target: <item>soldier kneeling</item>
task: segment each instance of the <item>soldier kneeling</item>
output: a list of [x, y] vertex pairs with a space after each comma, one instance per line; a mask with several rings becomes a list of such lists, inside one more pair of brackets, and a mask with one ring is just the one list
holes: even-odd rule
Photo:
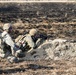
[[27, 34], [23, 36], [23, 35], [18, 37], [16, 40], [17, 43], [22, 51], [26, 51], [29, 52], [33, 49], [38, 48], [43, 42], [43, 41], [47, 39], [47, 35], [46, 35], [39, 33], [37, 29], [31, 29], [28, 34]]
[[11, 32], [12, 34], [12, 24], [8, 23], [6, 23], [5, 25], [4, 23], [3, 30], [3, 31], [1, 35], [2, 39], [1, 48], [3, 52], [2, 55], [0, 52], [0, 56], [5, 57], [6, 57], [7, 52], [9, 52], [8, 57], [7, 55], [7, 59], [11, 62], [15, 62], [18, 61], [17, 57], [18, 57], [21, 52], [22, 52], [21, 49], [19, 49], [18, 45], [17, 47], [10, 35]]

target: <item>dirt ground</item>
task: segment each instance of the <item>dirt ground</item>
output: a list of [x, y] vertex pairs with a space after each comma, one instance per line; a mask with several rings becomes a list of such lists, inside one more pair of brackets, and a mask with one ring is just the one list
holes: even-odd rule
[[[46, 33], [48, 37], [49, 40], [49, 38], [51, 39], [60, 38], [71, 39], [76, 40], [76, 13], [75, 15], [76, 11], [76, 4], [74, 3], [63, 3], [57, 4], [57, 3], [35, 4], [10, 4], [6, 3], [8, 4], [0, 4], [0, 32], [2, 32], [2, 27], [4, 23], [8, 22], [12, 22], [14, 25], [14, 32], [12, 36], [14, 39], [20, 34], [24, 34], [28, 32], [31, 28], [38, 28], [40, 32]], [[14, 63], [12, 64], [6, 61], [8, 60], [4, 59], [1, 59], [0, 57], [0, 74], [3, 75], [76, 75], [76, 57], [74, 58], [73, 56], [73, 58], [66, 60], [50, 60], [52, 59], [48, 60], [44, 60], [30, 61], [22, 61], [18, 63]], [[26, 11], [25, 9], [26, 7]]]
[[75, 57], [73, 61], [73, 59], [68, 61], [69, 60], [61, 60], [59, 61], [55, 60], [57, 61], [49, 60], [45, 60], [31, 61], [25, 61], [17, 63], [13, 63], [13, 64], [7, 62], [1, 61], [0, 64], [1, 64], [0, 67], [0, 74], [3, 75], [76, 75], [76, 59]]

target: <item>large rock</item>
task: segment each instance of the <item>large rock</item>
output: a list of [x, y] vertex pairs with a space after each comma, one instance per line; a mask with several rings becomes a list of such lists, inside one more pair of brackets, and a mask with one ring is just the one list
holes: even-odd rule
[[45, 59], [43, 60], [50, 59], [57, 60], [66, 59], [70, 59], [71, 57], [75, 57], [76, 55], [76, 42], [71, 42], [64, 39], [57, 39], [53, 40], [48, 40], [37, 49], [35, 49], [25, 54], [27, 55], [22, 59], [29, 60], [38, 60]]

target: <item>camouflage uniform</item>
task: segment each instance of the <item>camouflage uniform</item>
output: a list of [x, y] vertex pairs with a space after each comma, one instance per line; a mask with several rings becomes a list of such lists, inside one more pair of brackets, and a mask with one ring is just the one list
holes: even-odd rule
[[[4, 30], [3, 33], [1, 34], [1, 37], [2, 37], [1, 50], [2, 50], [3, 54], [1, 53], [1, 51], [0, 51], [0, 55], [1, 57], [6, 57], [6, 53], [8, 50], [9, 54], [8, 57], [10, 56], [12, 56], [12, 57], [10, 57], [11, 58], [9, 61], [11, 60], [12, 63], [16, 57], [21, 53], [21, 50], [16, 45], [13, 41], [11, 37], [8, 32], [11, 32], [12, 29], [11, 29], [11, 24], [9, 23], [4, 24], [3, 29]], [[9, 58], [8, 58], [9, 59]], [[13, 59], [12, 58], [13, 58]], [[12, 59], [12, 60], [11, 59]]]
[[[16, 43], [20, 48], [23, 52], [27, 51], [31, 49], [34, 49], [35, 45], [35, 43], [33, 41], [32, 37], [28, 34], [25, 35], [20, 38], [23, 38], [18, 40], [20, 41], [16, 41]], [[17, 40], [19, 38], [18, 36]]]
[[15, 52], [20, 51], [20, 49], [16, 47], [16, 46], [11, 37], [5, 30], [2, 34], [3, 42], [3, 50], [8, 50], [13, 54], [11, 55], [15, 55]]
[[[30, 34], [27, 34], [23, 36], [25, 38], [20, 39], [17, 44], [18, 44], [23, 51], [28, 51], [28, 52], [35, 48], [36, 48], [48, 37], [46, 36], [45, 36], [42, 34], [37, 33], [37, 30], [35, 29], [31, 29], [29, 33]], [[22, 46], [25, 45], [24, 47]], [[20, 46], [20, 44], [21, 44], [21, 45]]]

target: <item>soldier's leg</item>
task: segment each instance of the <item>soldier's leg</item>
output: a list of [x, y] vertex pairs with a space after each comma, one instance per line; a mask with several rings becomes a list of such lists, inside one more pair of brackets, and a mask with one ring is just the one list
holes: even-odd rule
[[[15, 46], [13, 50], [12, 48], [12, 55], [15, 55], [14, 56], [19, 58], [24, 57], [24, 53], [22, 53], [22, 50], [16, 47]], [[13, 54], [13, 53], [14, 53], [15, 54]]]
[[9, 56], [11, 52], [9, 51], [11, 51], [10, 46], [6, 45], [8, 44], [3, 43], [1, 46], [0, 51], [0, 57], [4, 57], [3, 58], [8, 56], [8, 54]]

